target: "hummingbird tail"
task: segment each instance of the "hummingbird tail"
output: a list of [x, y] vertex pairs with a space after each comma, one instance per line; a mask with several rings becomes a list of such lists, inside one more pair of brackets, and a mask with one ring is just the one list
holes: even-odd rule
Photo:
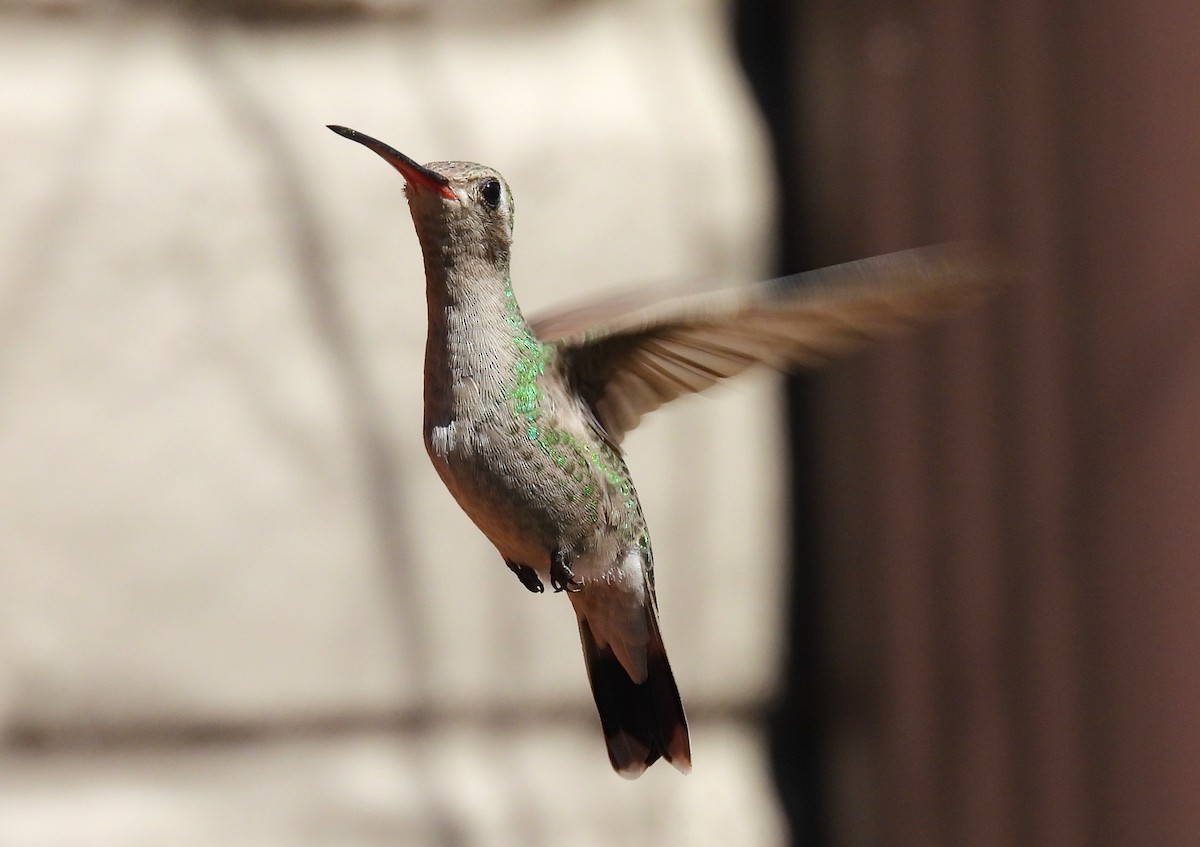
[[609, 646], [599, 647], [586, 617], [582, 614], [577, 618], [590, 684], [598, 711], [612, 767], [623, 777], [634, 779], [661, 757], [685, 774], [691, 770], [690, 742], [684, 710], [674, 677], [668, 661], [653, 608], [647, 608], [649, 639], [646, 649], [646, 677], [641, 683], [635, 682]]

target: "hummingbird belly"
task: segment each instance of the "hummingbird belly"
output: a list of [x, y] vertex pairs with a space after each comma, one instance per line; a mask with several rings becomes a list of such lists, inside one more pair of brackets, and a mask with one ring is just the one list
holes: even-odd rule
[[624, 551], [648, 546], [640, 505], [620, 455], [598, 440], [572, 434], [544, 422], [521, 429], [490, 426], [462, 419], [428, 429], [426, 441], [433, 464], [456, 501], [505, 558], [531, 567], [544, 576], [549, 574], [551, 550], [566, 550], [582, 567], [575, 572], [582, 579], [599, 577], [604, 569], [615, 565]]

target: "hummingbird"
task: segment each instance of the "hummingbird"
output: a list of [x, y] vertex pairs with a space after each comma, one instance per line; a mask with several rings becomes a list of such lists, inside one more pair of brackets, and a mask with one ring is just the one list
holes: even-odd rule
[[658, 302], [601, 301], [528, 322], [514, 294], [510, 274], [514, 214], [513, 193], [496, 169], [460, 160], [420, 164], [385, 143], [352, 129], [330, 124], [331, 130], [374, 151], [403, 176], [407, 200], [423, 256], [429, 321], [424, 364], [424, 443], [434, 468], [457, 503], [489, 540], [526, 590], [564, 592], [573, 605], [590, 685], [613, 769], [634, 779], [661, 757], [685, 774], [692, 766], [686, 715], [660, 632], [650, 535], [620, 443], [642, 416], [674, 398], [699, 391], [759, 363], [782, 369], [818, 366], [877, 337], [977, 298], [988, 280], [969, 249], [955, 246], [909, 250], [752, 285]]

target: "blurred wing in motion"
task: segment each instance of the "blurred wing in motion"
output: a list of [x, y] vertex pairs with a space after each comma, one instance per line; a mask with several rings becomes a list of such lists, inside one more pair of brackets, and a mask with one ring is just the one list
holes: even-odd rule
[[748, 286], [641, 306], [638, 295], [606, 301], [532, 322], [535, 332], [556, 344], [570, 379], [614, 444], [637, 425], [643, 415], [683, 394], [701, 391], [758, 363], [781, 369], [818, 367], [871, 341], [982, 298], [999, 280], [980, 252], [963, 244], [897, 252]]

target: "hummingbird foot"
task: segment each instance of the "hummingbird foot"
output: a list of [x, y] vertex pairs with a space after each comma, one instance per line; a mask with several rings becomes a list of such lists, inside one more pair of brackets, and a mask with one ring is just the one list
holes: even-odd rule
[[527, 565], [521, 564], [505, 559], [505, 563], [510, 570], [515, 574], [526, 589], [533, 593], [544, 593], [544, 585], [533, 568]]
[[550, 573], [552, 586], [555, 592], [567, 591], [569, 593], [579, 592], [581, 585], [574, 577], [569, 561], [569, 554], [559, 549], [555, 549], [551, 554], [551, 564]]

